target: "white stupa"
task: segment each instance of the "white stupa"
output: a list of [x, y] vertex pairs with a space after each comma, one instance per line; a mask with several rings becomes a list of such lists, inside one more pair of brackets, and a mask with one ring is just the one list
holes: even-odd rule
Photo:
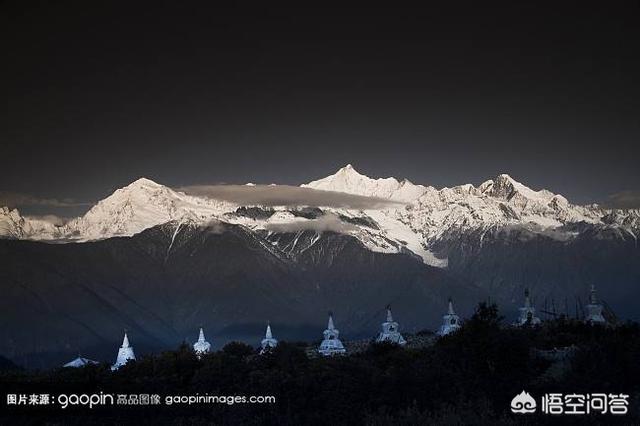
[[63, 365], [63, 367], [68, 368], [79, 368], [83, 367], [87, 365], [95, 364], [99, 364], [98, 362], [87, 358], [81, 357], [80, 354], [77, 358]]
[[585, 322], [592, 324], [605, 324], [606, 321], [602, 314], [603, 306], [599, 304], [597, 300], [595, 286], [592, 284], [590, 292], [590, 303], [586, 307], [586, 315]]
[[261, 347], [260, 354], [263, 354], [274, 348], [278, 345], [278, 341], [277, 340], [273, 338], [271, 329], [270, 324], [268, 324], [266, 330], [264, 339], [262, 339], [261, 343]]
[[114, 365], [111, 368], [112, 371], [119, 369], [120, 367], [124, 365], [130, 360], [135, 360], [136, 358], [132, 347], [130, 346], [127, 334], [125, 331], [123, 342], [122, 345], [119, 349], [116, 361]]
[[209, 353], [211, 348], [211, 344], [207, 341], [206, 341], [202, 327], [200, 327], [199, 336], [198, 340], [193, 346], [195, 352], [199, 359], [202, 355], [204, 355]]
[[334, 326], [332, 315], [330, 312], [329, 316], [327, 329], [323, 332], [324, 338], [319, 347], [318, 350], [319, 353], [325, 356], [330, 356], [338, 354], [343, 354], [347, 352], [339, 338], [339, 331]]
[[437, 333], [438, 335], [443, 336], [447, 335], [456, 331], [461, 328], [460, 322], [460, 318], [455, 312], [453, 306], [452, 300], [453, 299], [449, 298], [448, 303], [448, 309], [447, 313], [443, 317], [443, 323]]
[[400, 333], [398, 323], [394, 321], [392, 315], [391, 311], [390, 306], [387, 306], [387, 312], [386, 321], [382, 323], [382, 330], [376, 339], [376, 342], [385, 342], [394, 343], [402, 346], [406, 344], [406, 341]]
[[531, 326], [540, 324], [541, 320], [535, 316], [535, 309], [530, 302], [529, 291], [528, 289], [525, 289], [525, 303], [523, 307], [519, 308], [519, 316], [514, 325], [519, 326], [523, 326], [527, 325]]

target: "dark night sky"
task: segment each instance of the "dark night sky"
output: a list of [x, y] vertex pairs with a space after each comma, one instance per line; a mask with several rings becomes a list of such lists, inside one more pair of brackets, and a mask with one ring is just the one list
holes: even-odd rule
[[132, 7], [131, 2], [83, 2], [52, 6], [35, 6], [17, 2], [3, 2], [0, 22], [2, 61], [0, 72], [2, 168], [0, 190], [58, 199], [96, 200], [142, 175], [172, 186], [205, 183], [271, 182], [297, 184], [328, 175], [348, 162], [369, 176], [393, 176], [439, 187], [471, 182], [477, 184], [503, 171], [534, 188], [545, 187], [576, 202], [601, 201], [614, 192], [640, 190], [639, 148], [640, 130], [640, 6], [638, 2], [601, 2], [598, 8], [576, 4], [498, 5], [493, 8], [467, 7], [457, 1], [454, 8], [394, 9], [336, 9], [218, 8], [157, 2]]

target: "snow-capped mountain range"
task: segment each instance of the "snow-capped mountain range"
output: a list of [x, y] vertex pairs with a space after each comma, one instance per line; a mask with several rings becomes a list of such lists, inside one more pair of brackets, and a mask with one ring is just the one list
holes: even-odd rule
[[[517, 228], [526, 232], [517, 235], [569, 241], [577, 236], [587, 227], [602, 232], [603, 238], [637, 239], [640, 228], [640, 210], [609, 210], [596, 205], [573, 205], [565, 197], [544, 190], [535, 191], [504, 173], [477, 186], [469, 184], [439, 189], [392, 178], [371, 178], [357, 172], [350, 164], [327, 177], [300, 186], [308, 189], [352, 194], [389, 200], [388, 204], [365, 210], [319, 206], [276, 206], [242, 205], [233, 202], [186, 194], [142, 177], [100, 201], [84, 215], [59, 226], [40, 220], [21, 216], [19, 211], [0, 207], [0, 237], [55, 242], [79, 242], [133, 235], [151, 227], [169, 222], [209, 225], [224, 222], [242, 226], [263, 234], [277, 246], [277, 233], [329, 230], [352, 235], [360, 240], [369, 250], [388, 253], [402, 252], [415, 254], [430, 266], [447, 267], [447, 242], [465, 235], [473, 235], [481, 245], [486, 234], [498, 230]], [[313, 215], [303, 209], [313, 207]]]

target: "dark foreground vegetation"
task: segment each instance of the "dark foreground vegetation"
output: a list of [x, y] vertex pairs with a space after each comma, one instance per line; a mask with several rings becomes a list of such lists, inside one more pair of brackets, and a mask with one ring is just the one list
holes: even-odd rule
[[[432, 346], [418, 350], [403, 349], [389, 345], [372, 345], [368, 351], [356, 355], [329, 359], [308, 359], [302, 345], [282, 342], [272, 353], [260, 357], [251, 347], [238, 343], [229, 344], [223, 350], [198, 359], [186, 345], [176, 350], [140, 359], [112, 373], [107, 364], [40, 372], [25, 372], [5, 363], [1, 375], [2, 400], [0, 424], [165, 424], [188, 425], [222, 424], [226, 425], [249, 424], [308, 425], [321, 424], [408, 425], [421, 424], [430, 425], [473, 424], [482, 425], [557, 424], [640, 424], [640, 329], [636, 323], [612, 328], [598, 327], [558, 320], [534, 329], [516, 329], [502, 326], [496, 307], [482, 304], [458, 333], [439, 340]], [[630, 393], [629, 412], [626, 416], [601, 415], [553, 416], [546, 414], [514, 414], [509, 410], [511, 399], [524, 389], [538, 400], [545, 393]], [[95, 407], [71, 406], [63, 410], [59, 406], [7, 407], [5, 399], [6, 393], [65, 393], [100, 393], [159, 394], [163, 401], [159, 406]], [[275, 404], [232, 404], [164, 405], [167, 395], [275, 395]], [[552, 366], [553, 362], [536, 356], [533, 350], [567, 347], [573, 345], [577, 348], [568, 363]]]

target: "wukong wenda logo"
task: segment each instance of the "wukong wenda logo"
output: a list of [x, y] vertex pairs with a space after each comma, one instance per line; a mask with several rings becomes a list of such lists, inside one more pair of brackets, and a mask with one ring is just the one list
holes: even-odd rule
[[523, 390], [522, 392], [514, 397], [511, 402], [511, 411], [514, 413], [532, 413], [536, 411], [537, 404], [534, 398], [528, 393]]
[[[609, 393], [589, 393], [585, 394], [573, 393], [566, 394], [558, 393], [545, 393], [541, 398], [541, 413], [553, 415], [585, 415], [598, 413], [604, 415], [608, 414], [613, 415], [626, 415], [629, 411], [629, 394], [621, 393], [617, 394]], [[535, 413], [537, 406], [535, 399], [528, 393], [524, 391], [514, 397], [511, 402], [511, 411], [518, 414]]]

